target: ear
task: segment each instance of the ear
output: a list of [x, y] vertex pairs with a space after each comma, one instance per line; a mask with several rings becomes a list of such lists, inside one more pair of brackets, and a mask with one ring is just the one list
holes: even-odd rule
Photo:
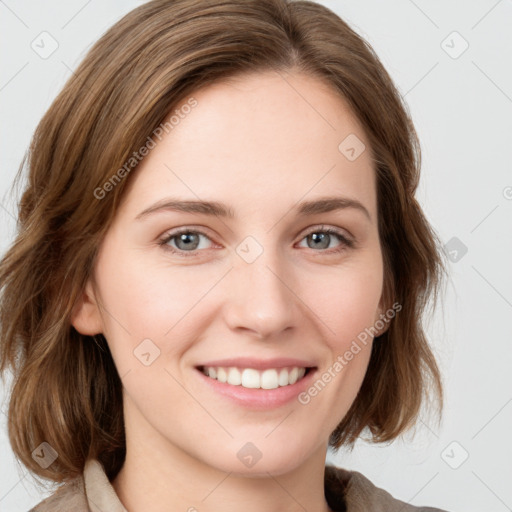
[[103, 333], [103, 322], [100, 313], [95, 291], [94, 291], [91, 279], [90, 278], [87, 282], [80, 298], [75, 305], [71, 317], [71, 323], [79, 333], [86, 335], [93, 335]]
[[374, 336], [377, 338], [384, 334], [388, 329], [392, 320], [385, 315], [385, 312], [390, 308], [386, 308], [382, 300], [381, 299], [377, 312], [374, 325], [379, 329], [378, 333]]

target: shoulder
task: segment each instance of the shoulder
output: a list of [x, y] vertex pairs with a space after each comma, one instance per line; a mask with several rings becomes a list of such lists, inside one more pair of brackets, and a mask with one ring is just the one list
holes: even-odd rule
[[356, 471], [350, 471], [327, 464], [325, 472], [325, 478], [326, 496], [329, 496], [334, 506], [336, 506], [337, 500], [344, 499], [346, 508], [346, 512], [365, 512], [369, 510], [374, 512], [447, 512], [438, 508], [426, 507], [417, 507], [396, 499], [386, 491], [375, 486], [370, 480], [360, 473]]
[[60, 487], [50, 496], [30, 510], [29, 512], [68, 512], [72, 510], [74, 512], [89, 512], [89, 510], [85, 495], [83, 477], [78, 477], [64, 484]]
[[28, 512], [90, 512], [91, 509], [97, 512], [101, 511], [116, 512], [127, 512], [117, 496], [114, 489], [109, 481], [102, 465], [96, 460], [93, 459], [86, 461], [82, 475], [65, 483], [53, 494], [48, 498], [40, 503]]

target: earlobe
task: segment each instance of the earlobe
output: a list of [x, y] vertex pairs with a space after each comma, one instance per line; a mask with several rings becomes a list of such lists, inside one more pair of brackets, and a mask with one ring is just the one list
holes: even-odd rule
[[95, 293], [93, 289], [91, 280], [88, 280], [84, 289], [79, 299], [75, 305], [71, 317], [71, 323], [78, 332], [85, 335], [93, 335], [103, 333], [103, 324], [96, 298]]
[[[378, 335], [379, 337], [381, 336], [387, 331], [390, 325], [390, 322], [384, 319], [380, 321], [383, 323], [384, 323], [384, 325], [381, 330], [380, 328], [379, 331]], [[381, 325], [381, 324], [379, 321], [379, 325]]]
[[374, 324], [378, 330], [378, 332], [375, 337], [376, 338], [380, 337], [381, 336], [388, 330], [390, 323], [389, 319], [387, 317], [384, 313], [384, 309], [381, 307], [378, 308], [378, 313]]

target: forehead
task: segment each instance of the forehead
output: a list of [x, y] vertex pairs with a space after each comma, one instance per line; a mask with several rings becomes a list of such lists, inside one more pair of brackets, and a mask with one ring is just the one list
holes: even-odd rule
[[[289, 206], [302, 199], [311, 199], [315, 196], [336, 194], [355, 197], [365, 204], [372, 215], [376, 214], [375, 179], [370, 147], [362, 126], [340, 94], [320, 79], [302, 74], [271, 71], [238, 76], [198, 89], [174, 108], [171, 114], [179, 114], [179, 122], [163, 137], [143, 160], [134, 174], [126, 202], [129, 208], [158, 199], [167, 194], [189, 198], [213, 199], [228, 203], [236, 209], [273, 211], [275, 205]], [[193, 109], [180, 109], [191, 97], [198, 103]]]

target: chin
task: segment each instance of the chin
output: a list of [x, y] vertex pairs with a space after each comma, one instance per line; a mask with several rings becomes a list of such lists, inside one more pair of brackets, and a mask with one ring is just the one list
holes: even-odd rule
[[296, 446], [288, 444], [283, 448], [282, 443], [280, 447], [267, 440], [267, 442], [262, 441], [250, 442], [235, 442], [236, 448], [232, 451], [227, 449], [214, 460], [205, 462], [222, 471], [231, 473], [236, 475], [254, 478], [268, 478], [269, 474], [276, 476], [288, 473], [293, 471], [304, 463], [307, 457], [304, 453], [304, 443], [300, 446]]

